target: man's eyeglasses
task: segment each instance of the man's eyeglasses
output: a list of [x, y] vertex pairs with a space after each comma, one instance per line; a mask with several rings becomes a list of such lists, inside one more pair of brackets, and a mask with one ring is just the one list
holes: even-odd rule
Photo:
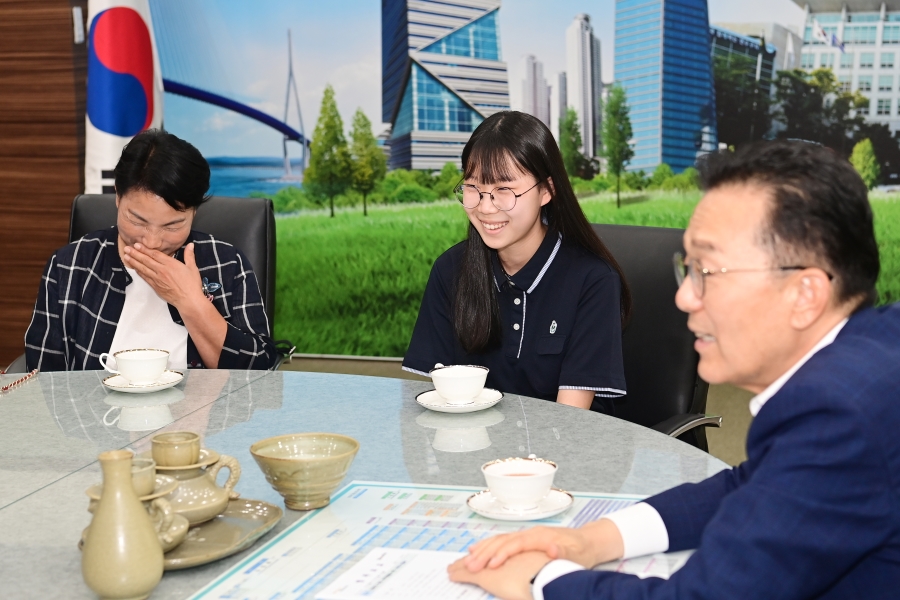
[[461, 184], [456, 187], [454, 191], [457, 199], [466, 209], [473, 209], [479, 206], [485, 193], [489, 196], [492, 204], [499, 210], [504, 212], [512, 210], [515, 206], [518, 198], [535, 188], [541, 182], [537, 182], [530, 188], [519, 194], [517, 194], [511, 189], [507, 187], [500, 187], [484, 192], [480, 191], [476, 186], [467, 184]]
[[[673, 260], [676, 280], [680, 288], [686, 279], [690, 278], [694, 294], [698, 298], [702, 298], [705, 292], [705, 283], [706, 277], [719, 274], [747, 272], [760, 272], [803, 270], [811, 267], [796, 265], [767, 268], [754, 268], [732, 269], [727, 268], [715, 269], [702, 268], [693, 261], [685, 261], [684, 255], [680, 253], [674, 253]], [[829, 279], [833, 279], [832, 274], [825, 272]]]

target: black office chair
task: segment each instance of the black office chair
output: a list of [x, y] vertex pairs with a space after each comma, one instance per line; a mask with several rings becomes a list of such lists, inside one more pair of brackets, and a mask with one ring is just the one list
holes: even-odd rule
[[624, 332], [623, 349], [627, 395], [616, 403], [616, 417], [652, 428], [708, 451], [705, 426], [721, 426], [721, 417], [705, 415], [708, 386], [696, 373], [699, 357], [693, 348], [695, 335], [687, 329], [687, 315], [675, 307], [674, 298], [677, 289], [672, 260], [674, 252], [683, 252], [682, 229], [593, 224], [594, 229], [619, 263], [631, 290], [633, 302], [632, 317]]
[[[247, 257], [252, 265], [258, 281], [271, 331], [274, 331], [275, 276], [276, 262], [276, 238], [273, 206], [271, 200], [260, 198], [239, 198], [214, 196], [200, 207], [192, 225], [193, 229], [207, 233], [240, 249]], [[69, 241], [74, 241], [91, 232], [116, 225], [115, 194], [85, 194], [76, 196], [73, 203], [70, 222]], [[7, 373], [25, 372], [25, 360], [23, 354], [8, 367]]]

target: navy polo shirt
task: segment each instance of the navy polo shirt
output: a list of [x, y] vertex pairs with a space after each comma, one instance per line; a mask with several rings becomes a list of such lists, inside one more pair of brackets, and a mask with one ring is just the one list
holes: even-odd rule
[[[591, 390], [601, 399], [618, 398], [626, 393], [622, 349], [619, 275], [607, 262], [582, 248], [566, 244], [561, 235], [550, 229], [535, 255], [519, 272], [509, 277], [503, 271], [496, 252], [492, 252], [495, 291], [499, 302], [502, 327], [502, 344], [479, 355], [465, 352], [457, 339], [452, 322], [452, 306], [456, 291], [456, 281], [466, 242], [455, 245], [437, 259], [432, 269], [409, 347], [403, 361], [404, 370], [425, 375], [438, 363], [481, 365], [490, 368], [486, 385], [502, 392], [555, 400], [559, 389]], [[612, 409], [612, 400], [602, 400], [599, 404]]]

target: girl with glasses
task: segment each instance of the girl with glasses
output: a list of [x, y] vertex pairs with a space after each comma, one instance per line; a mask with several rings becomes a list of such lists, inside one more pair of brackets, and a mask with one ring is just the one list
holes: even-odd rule
[[487, 118], [474, 132], [462, 153], [463, 180], [455, 192], [470, 221], [467, 239], [444, 252], [433, 266], [403, 368], [426, 376], [436, 363], [480, 365], [489, 368], [487, 386], [508, 393], [525, 395], [613, 414], [615, 399], [626, 394], [622, 354], [622, 327], [631, 310], [630, 293], [618, 264], [590, 226], [576, 198], [565, 171], [560, 151], [548, 128], [534, 116], [506, 110]]

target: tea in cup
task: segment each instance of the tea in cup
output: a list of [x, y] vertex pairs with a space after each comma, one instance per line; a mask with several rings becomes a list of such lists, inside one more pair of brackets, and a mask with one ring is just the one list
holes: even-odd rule
[[[165, 350], [153, 349], [135, 349], [119, 351], [113, 354], [104, 353], [100, 355], [99, 362], [108, 372], [120, 375], [131, 385], [149, 385], [157, 382], [167, 368], [169, 352]], [[117, 369], [113, 369], [108, 363], [111, 355], [115, 360]]]
[[201, 447], [199, 434], [187, 431], [177, 431], [157, 434], [151, 440], [151, 455], [158, 465], [164, 467], [182, 467], [197, 464], [199, 460]]
[[482, 466], [482, 472], [492, 495], [499, 501], [503, 508], [513, 511], [526, 511], [536, 509], [540, 501], [549, 494], [557, 468], [556, 463], [538, 458], [509, 458], [489, 462]]
[[439, 364], [429, 373], [435, 386], [437, 393], [450, 405], [462, 405], [472, 403], [483, 390], [489, 370], [485, 367], [469, 365], [456, 365], [444, 366]]

